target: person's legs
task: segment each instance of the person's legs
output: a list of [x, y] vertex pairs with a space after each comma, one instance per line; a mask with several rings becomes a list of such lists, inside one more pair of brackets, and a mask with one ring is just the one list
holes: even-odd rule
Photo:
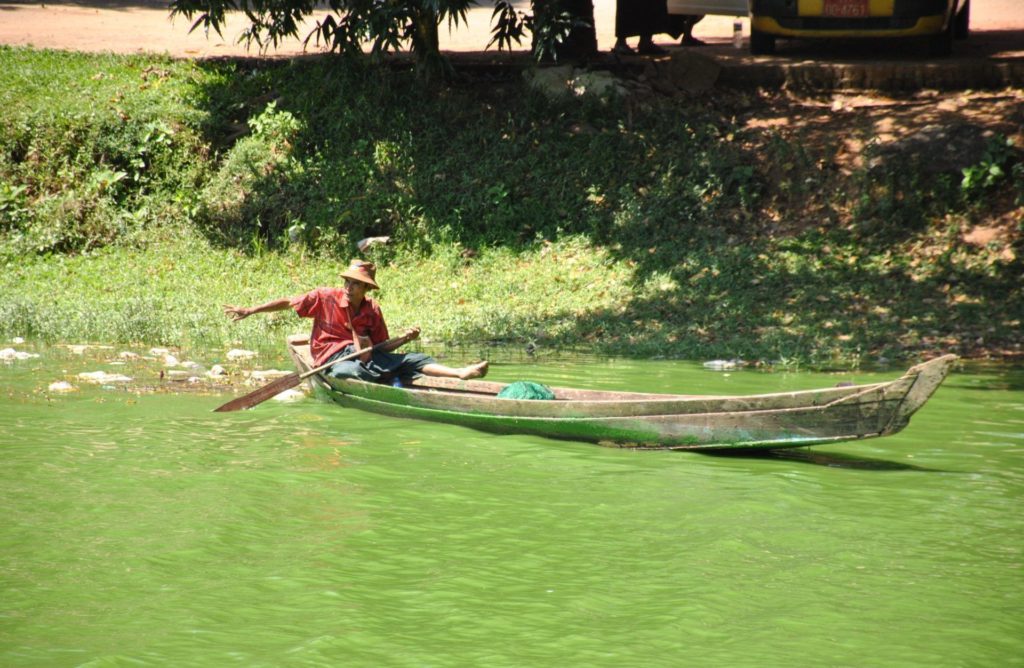
[[[423, 353], [412, 352], [403, 354], [384, 354], [388, 359], [381, 359], [382, 366], [395, 376], [403, 378], [419, 374], [428, 376], [458, 378], [463, 380], [483, 377], [488, 372], [488, 362], [483, 362], [456, 368], [440, 364], [432, 357]], [[375, 354], [375, 361], [379, 358]]]
[[615, 31], [616, 41], [614, 46], [612, 52], [617, 54], [626, 55], [634, 53], [633, 49], [626, 43], [626, 38], [637, 33], [632, 31], [632, 14], [628, 6], [629, 2], [626, 0], [616, 0], [615, 25]]
[[[381, 379], [379, 372], [362, 363], [357, 359], [350, 359], [350, 360], [338, 362], [329, 367], [324, 371], [324, 375], [338, 379], [353, 379], [368, 382], [379, 382]], [[330, 359], [336, 359], [344, 357], [355, 351], [354, 347], [350, 345], [334, 354]]]
[[[437, 363], [435, 359], [423, 353], [407, 353], [403, 354], [374, 352], [371, 363], [364, 364], [355, 359], [336, 363], [327, 369], [325, 375], [340, 379], [354, 379], [369, 382], [383, 382], [392, 377], [403, 378], [414, 377], [418, 374], [430, 376], [457, 378], [464, 380], [483, 377], [487, 373], [489, 365], [487, 361], [456, 368]], [[334, 356], [342, 357], [354, 350], [350, 346]]]
[[475, 364], [457, 368], [454, 368], [439, 364], [435, 362], [426, 365], [419, 370], [421, 374], [429, 376], [448, 377], [458, 378], [463, 380], [482, 377], [486, 375], [490, 364], [486, 360]]
[[685, 16], [682, 25], [683, 35], [680, 43], [685, 46], [702, 46], [706, 43], [699, 39], [695, 38], [692, 34], [695, 24], [705, 17], [702, 15], [691, 15]]
[[350, 360], [337, 363], [328, 368], [324, 373], [331, 377], [339, 379], [351, 379], [362, 380], [368, 382], [375, 382], [378, 378], [373, 374], [368, 373], [366, 368], [356, 360]]
[[640, 54], [647, 55], [663, 55], [667, 53], [667, 51], [653, 43], [653, 38], [652, 34], [641, 34], [637, 50]]

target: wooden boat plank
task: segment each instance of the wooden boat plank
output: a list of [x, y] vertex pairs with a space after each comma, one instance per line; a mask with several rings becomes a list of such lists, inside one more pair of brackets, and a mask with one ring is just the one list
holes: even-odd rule
[[[808, 405], [808, 398], [815, 404], [826, 403], [869, 387], [881, 387], [890, 383], [877, 383], [868, 385], [737, 396], [721, 395], [671, 394], [597, 390], [583, 390], [574, 388], [552, 387], [556, 401], [595, 402], [601, 410], [607, 410], [607, 404], [652, 401], [658, 402], [671, 401], [715, 401], [760, 402], [769, 398], [777, 398], [781, 403], [778, 407]], [[487, 399], [494, 398], [508, 383], [424, 376], [415, 380], [405, 389], [445, 392], [446, 399], [477, 396]], [[312, 362], [307, 346], [296, 346], [292, 348], [302, 359], [305, 369], [311, 368]], [[354, 391], [360, 381], [351, 381], [350, 391]], [[507, 402], [516, 400], [502, 400]]]
[[498, 414], [521, 417], [576, 418], [591, 417], [619, 417], [721, 413], [746, 413], [833, 405], [855, 396], [859, 402], [881, 401], [885, 396], [899, 396], [909, 388], [912, 381], [894, 381], [894, 387], [883, 386], [861, 387], [858, 392], [845, 387], [838, 391], [795, 395], [791, 393], [740, 397], [696, 397], [689, 399], [664, 399], [657, 401], [542, 401], [497, 399], [492, 396], [468, 395], [446, 392], [398, 389], [390, 386], [361, 383], [357, 381], [328, 379], [328, 383], [337, 391], [374, 400], [397, 403], [409, 406], [466, 413]]
[[[630, 447], [684, 449], [763, 448], [791, 447], [875, 437], [899, 431], [939, 385], [956, 357], [947, 356], [916, 366], [894, 381], [838, 388], [743, 396], [668, 395], [555, 388], [556, 401], [505, 400], [494, 397], [506, 384], [487, 381], [432, 378], [418, 378], [411, 389], [313, 376], [310, 380], [337, 404], [383, 414], [452, 423], [494, 433], [535, 435]], [[288, 348], [301, 372], [312, 364], [307, 346], [293, 344]]]
[[329, 396], [342, 405], [398, 417], [408, 417], [457, 424], [495, 433], [512, 434], [528, 434], [584, 441], [630, 443], [638, 446], [682, 448], [712, 448], [789, 447], [839, 440], [850, 440], [879, 435], [898, 403], [894, 402], [863, 406], [843, 406], [846, 414], [835, 416], [830, 420], [820, 419], [824, 407], [778, 411], [764, 411], [759, 414], [713, 414], [678, 416], [600, 417], [568, 419], [457, 413], [453, 411], [406, 406], [333, 392]]
[[[461, 412], [497, 413], [527, 417], [573, 417], [619, 415], [674, 415], [715, 412], [746, 412], [752, 410], [782, 409], [794, 407], [827, 405], [856, 395], [872, 401], [868, 393], [886, 391], [898, 393], [911, 385], [911, 380], [900, 379], [888, 383], [817, 390], [742, 396], [665, 395], [594, 391], [587, 394], [601, 399], [543, 401], [496, 399], [495, 395], [506, 384], [450, 379], [421, 378], [409, 388], [403, 389], [351, 380], [327, 379], [335, 390], [383, 401], [391, 401], [428, 408]], [[473, 388], [466, 391], [449, 391], [460, 387]], [[556, 388], [556, 396], [564, 388]], [[636, 398], [649, 396], [655, 399]]]

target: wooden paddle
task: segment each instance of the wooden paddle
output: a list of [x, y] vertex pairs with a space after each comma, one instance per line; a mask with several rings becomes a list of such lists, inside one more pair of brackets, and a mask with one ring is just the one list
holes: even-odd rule
[[[216, 408], [214, 412], [227, 412], [248, 409], [284, 391], [297, 386], [306, 378], [327, 368], [337, 363], [353, 359], [367, 352], [367, 349], [363, 349], [333, 360], [301, 374], [295, 372], [275, 380], [260, 388], [244, 396], [235, 399]], [[410, 340], [409, 335], [402, 335], [374, 345], [370, 350], [388, 352], [400, 346]]]

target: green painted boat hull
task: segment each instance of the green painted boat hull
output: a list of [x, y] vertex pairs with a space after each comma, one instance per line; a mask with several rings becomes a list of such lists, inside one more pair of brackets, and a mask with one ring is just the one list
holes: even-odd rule
[[[555, 387], [556, 401], [505, 400], [494, 396], [505, 385], [498, 383], [421, 378], [408, 388], [313, 376], [309, 379], [321, 395], [342, 406], [390, 416], [454, 424], [496, 434], [522, 434], [596, 443], [619, 447], [704, 450], [788, 448], [877, 437], [899, 432], [944, 379], [956, 357], [946, 356], [915, 367], [896, 380], [885, 383], [814, 391], [731, 397], [672, 395], [590, 391]], [[308, 349], [294, 342], [289, 348], [301, 372], [310, 368]]]

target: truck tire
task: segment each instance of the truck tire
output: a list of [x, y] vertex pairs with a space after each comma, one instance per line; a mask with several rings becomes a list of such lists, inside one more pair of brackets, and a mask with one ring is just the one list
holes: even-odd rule
[[755, 29], [751, 29], [750, 38], [750, 51], [752, 55], [768, 55], [775, 53], [776, 39], [774, 35], [768, 34]]
[[937, 57], [947, 57], [951, 55], [952, 51], [955, 27], [954, 26], [955, 20], [952, 16], [949, 23], [941, 33], [933, 35], [928, 38], [928, 52], [930, 56]]

